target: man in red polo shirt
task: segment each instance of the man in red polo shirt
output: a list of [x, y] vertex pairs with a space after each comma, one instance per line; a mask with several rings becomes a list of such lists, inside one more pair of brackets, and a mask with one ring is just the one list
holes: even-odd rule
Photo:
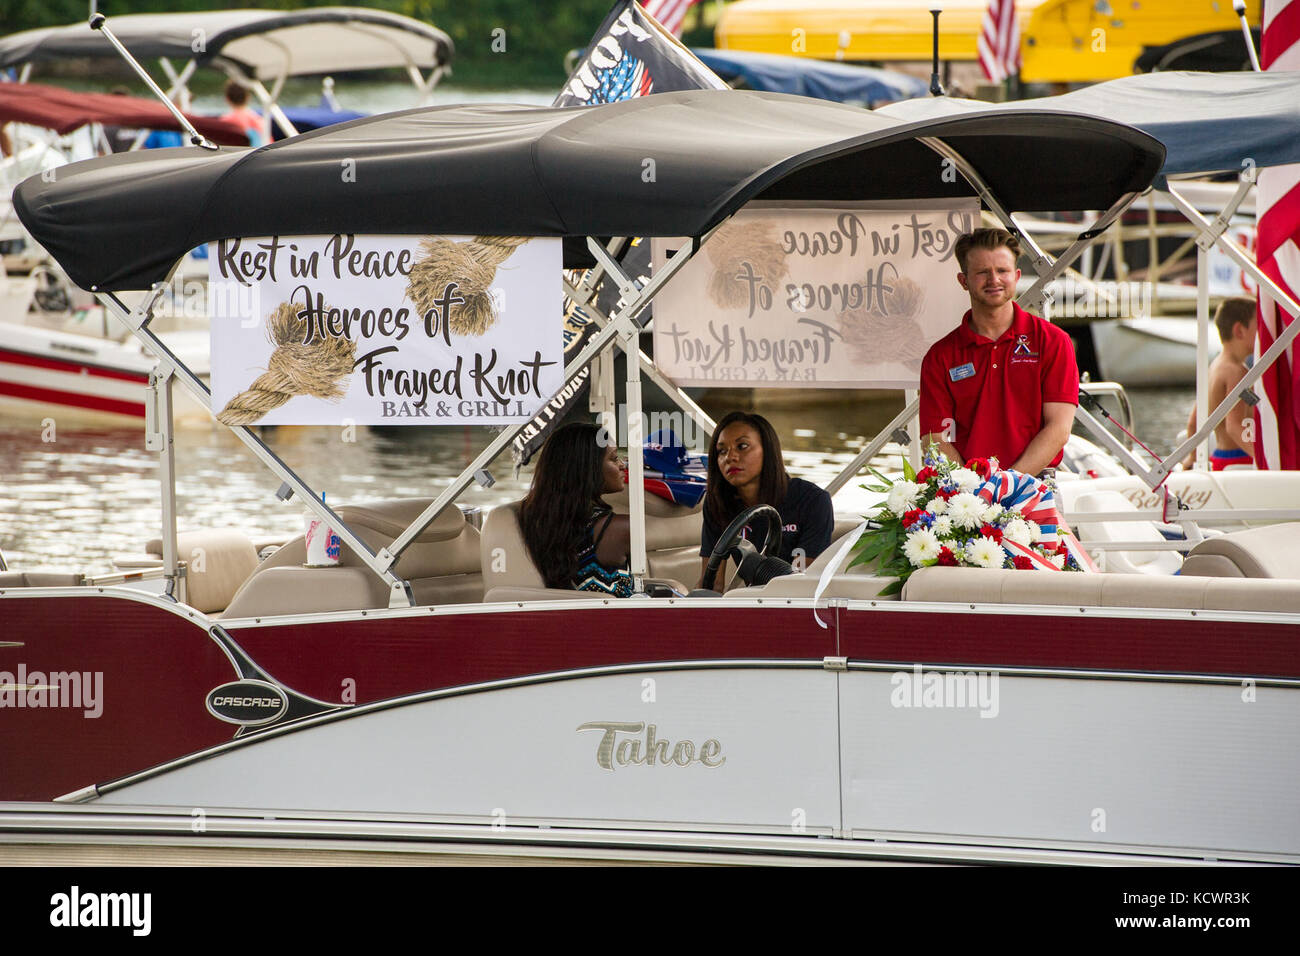
[[1014, 236], [1002, 229], [980, 229], [959, 238], [954, 251], [961, 270], [956, 278], [970, 296], [971, 307], [958, 327], [930, 348], [922, 363], [920, 387], [920, 427], [923, 449], [933, 440], [949, 458], [962, 463], [973, 457], [997, 457], [1002, 467], [1034, 475], [1060, 463], [1078, 402], [1078, 373], [1072, 342], [1064, 331], [1021, 309], [1014, 301], [1020, 270], [1016, 268], [1020, 245]]

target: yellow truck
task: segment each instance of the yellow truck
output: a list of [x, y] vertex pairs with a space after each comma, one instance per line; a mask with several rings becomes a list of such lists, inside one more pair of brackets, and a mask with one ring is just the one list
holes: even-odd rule
[[[1236, 68], [1246, 61], [1240, 25], [1229, 0], [1020, 0], [1016, 5], [1021, 28], [1022, 82], [1085, 83], [1107, 80], [1154, 68]], [[932, 44], [932, 7], [940, 6], [940, 57], [947, 62], [976, 62], [976, 44], [988, 0], [802, 0], [740, 0], [725, 7], [717, 22], [715, 41], [718, 48], [812, 57], [818, 59], [888, 63], [929, 63]], [[1247, 0], [1247, 17], [1252, 28], [1259, 28], [1261, 0]]]

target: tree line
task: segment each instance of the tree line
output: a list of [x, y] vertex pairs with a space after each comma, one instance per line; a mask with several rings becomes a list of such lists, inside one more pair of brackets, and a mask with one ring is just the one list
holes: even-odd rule
[[[454, 82], [483, 86], [519, 84], [560, 86], [565, 77], [563, 61], [568, 50], [586, 45], [612, 5], [613, 0], [393, 0], [224, 0], [98, 0], [98, 10], [110, 17], [132, 13], [203, 11], [224, 8], [292, 9], [345, 4], [385, 10], [430, 23], [449, 34], [457, 48], [453, 68]], [[87, 19], [90, 10], [88, 0], [0, 0], [0, 32], [5, 35], [32, 28], [63, 25]]]

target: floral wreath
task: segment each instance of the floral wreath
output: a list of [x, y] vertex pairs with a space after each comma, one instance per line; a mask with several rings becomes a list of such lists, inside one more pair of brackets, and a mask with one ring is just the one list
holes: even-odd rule
[[904, 459], [903, 479], [891, 480], [875, 469], [870, 469], [880, 483], [861, 486], [869, 491], [887, 494], [883, 508], [867, 519], [870, 523], [854, 547], [855, 556], [849, 566], [878, 562], [880, 574], [898, 577], [880, 595], [898, 593], [915, 569], [933, 565], [1036, 570], [1085, 570], [1061, 529], [1052, 486], [1033, 476], [1000, 468], [997, 459], [973, 458], [961, 468], [930, 444], [919, 473]]

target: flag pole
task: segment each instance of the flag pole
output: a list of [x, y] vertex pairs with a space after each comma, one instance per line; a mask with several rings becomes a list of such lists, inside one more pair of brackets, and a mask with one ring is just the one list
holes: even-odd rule
[[1240, 20], [1245, 43], [1252, 67], [1254, 72], [1262, 72], [1261, 65], [1254, 44], [1247, 18], [1245, 0], [1233, 0], [1233, 8]]
[[939, 17], [942, 10], [941, 6], [937, 3], [931, 7], [930, 12], [933, 18], [933, 39], [932, 72], [929, 90], [932, 96], [944, 96], [945, 92], [940, 80], [939, 41]]

